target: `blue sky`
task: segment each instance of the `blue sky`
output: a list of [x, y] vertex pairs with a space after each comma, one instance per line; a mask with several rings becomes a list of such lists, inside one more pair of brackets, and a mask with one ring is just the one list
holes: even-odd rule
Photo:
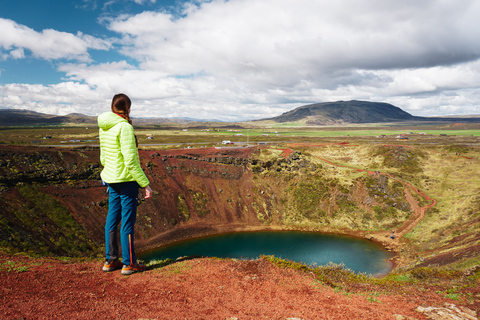
[[470, 0], [294, 0], [181, 0], [18, 0], [0, 0], [0, 109], [26, 109], [53, 114], [83, 113], [94, 116], [109, 109], [111, 97], [120, 92], [128, 94], [133, 100], [132, 117], [183, 117], [237, 121], [275, 116], [305, 104], [343, 100], [361, 100], [391, 103], [416, 116], [480, 114], [480, 34], [479, 29], [480, 1]]

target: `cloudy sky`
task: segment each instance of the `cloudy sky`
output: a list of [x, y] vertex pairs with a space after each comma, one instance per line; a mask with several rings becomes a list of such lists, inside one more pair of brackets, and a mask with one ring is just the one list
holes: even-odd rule
[[0, 0], [0, 109], [27, 109], [39, 112], [62, 115], [75, 112], [93, 115], [109, 110], [111, 99], [115, 93], [124, 92], [133, 100], [132, 117], [184, 117], [233, 121], [272, 117], [306, 104], [343, 100], [360, 100], [391, 103], [416, 116], [480, 114], [480, 0], [190, 0]]

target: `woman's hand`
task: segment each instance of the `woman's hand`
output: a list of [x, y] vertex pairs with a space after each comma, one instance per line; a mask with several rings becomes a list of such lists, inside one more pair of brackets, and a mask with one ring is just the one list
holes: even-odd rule
[[150, 186], [146, 186], [148, 187], [145, 187], [146, 195], [145, 194], [145, 199], [147, 199], [151, 197], [153, 193], [152, 188], [151, 190]]

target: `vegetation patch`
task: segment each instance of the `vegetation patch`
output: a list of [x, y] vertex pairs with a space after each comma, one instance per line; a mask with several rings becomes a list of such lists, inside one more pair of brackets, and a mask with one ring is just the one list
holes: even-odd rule
[[302, 272], [306, 272], [314, 275], [319, 284], [330, 287], [335, 289], [335, 292], [342, 292], [347, 295], [353, 294], [366, 295], [367, 301], [379, 303], [381, 295], [390, 295], [395, 294], [406, 295], [410, 294], [415, 296], [418, 292], [422, 292], [428, 291], [432, 294], [437, 294], [441, 297], [462, 302], [470, 302], [474, 300], [472, 292], [476, 290], [477, 283], [480, 277], [478, 273], [467, 274], [455, 270], [439, 268], [417, 268], [407, 271], [399, 271], [391, 273], [382, 278], [376, 278], [359, 273], [355, 273], [341, 265], [333, 264], [329, 264], [315, 267], [271, 256], [262, 256], [261, 259], [264, 259], [282, 268], [291, 268]]
[[296, 210], [299, 214], [313, 221], [320, 221], [324, 219], [325, 215], [325, 211], [321, 209], [321, 201], [327, 199], [329, 196], [329, 191], [328, 184], [320, 176], [314, 176], [295, 185], [293, 193], [294, 198], [293, 203]]
[[207, 207], [206, 204], [208, 203], [209, 199], [207, 194], [200, 192], [196, 192], [193, 194], [193, 198], [195, 209], [199, 217], [203, 217], [207, 215], [210, 211]]
[[381, 146], [372, 152], [373, 157], [379, 156], [383, 156], [383, 166], [387, 168], [395, 168], [400, 170], [404, 173], [413, 174], [417, 174], [422, 172], [421, 161], [426, 158], [426, 154], [417, 148], [406, 148], [402, 146]]
[[188, 206], [185, 200], [185, 198], [183, 194], [179, 194], [177, 198], [178, 198], [177, 209], [178, 207], [179, 213], [179, 217], [181, 218], [183, 214], [185, 221], [188, 221], [190, 217], [190, 212], [189, 214]]
[[94, 243], [84, 227], [80, 224], [72, 217], [67, 208], [63, 207], [59, 202], [43, 192], [39, 188], [32, 185], [23, 185], [18, 188], [24, 200], [23, 206], [19, 209], [4, 213], [0, 221], [0, 245], [4, 247], [9, 247], [22, 251], [45, 255], [52, 254], [77, 257], [95, 255], [99, 252], [99, 248], [98, 244]]
[[13, 261], [7, 261], [1, 264], [0, 265], [0, 272], [14, 272], [19, 273], [28, 271], [30, 268], [30, 266], [26, 264]]

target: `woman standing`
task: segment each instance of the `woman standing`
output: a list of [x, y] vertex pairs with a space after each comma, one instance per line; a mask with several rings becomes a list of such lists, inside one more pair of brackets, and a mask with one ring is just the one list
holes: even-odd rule
[[[106, 261], [102, 270], [108, 272], [122, 268], [121, 274], [127, 275], [145, 270], [145, 266], [137, 263], [135, 256], [134, 243], [134, 226], [136, 218], [139, 187], [145, 188], [146, 194], [145, 198], [150, 198], [152, 193], [149, 182], [140, 165], [136, 139], [129, 114], [132, 101], [124, 94], [118, 94], [113, 97], [111, 108], [112, 112], [102, 113], [98, 118], [100, 145], [100, 160], [104, 168], [101, 173], [101, 178], [108, 185], [109, 199], [109, 208], [106, 220], [105, 230], [106, 252]], [[120, 238], [123, 262], [119, 260], [118, 236], [117, 227], [121, 220]]]

